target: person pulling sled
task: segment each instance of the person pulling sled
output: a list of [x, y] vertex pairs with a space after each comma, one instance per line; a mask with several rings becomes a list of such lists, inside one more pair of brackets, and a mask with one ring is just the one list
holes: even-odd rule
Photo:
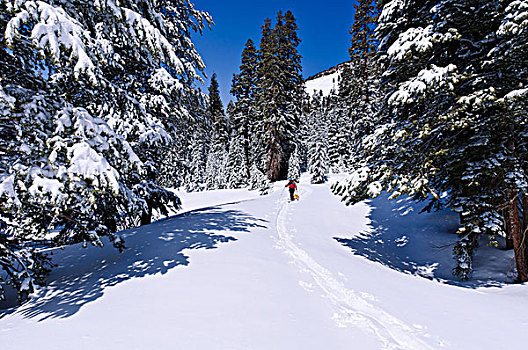
[[294, 197], [295, 192], [297, 189], [296, 182], [293, 180], [295, 179], [290, 178], [289, 182], [284, 186], [289, 188], [290, 197], [290, 201], [294, 201], [295, 199], [295, 195]]

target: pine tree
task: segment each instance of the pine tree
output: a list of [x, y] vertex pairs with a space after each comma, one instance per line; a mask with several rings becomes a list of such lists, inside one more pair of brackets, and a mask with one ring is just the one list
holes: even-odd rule
[[354, 4], [355, 12], [353, 24], [349, 32], [352, 36], [349, 52], [353, 69], [356, 76], [365, 83], [358, 87], [360, 96], [364, 96], [363, 102], [368, 105], [370, 101], [370, 91], [368, 91], [369, 86], [366, 83], [371, 80], [372, 70], [372, 65], [376, 62], [374, 60], [378, 44], [374, 32], [378, 15], [376, 5], [374, 0], [359, 0], [357, 4]]
[[225, 172], [227, 175], [226, 184], [227, 188], [241, 188], [247, 185], [249, 180], [249, 175], [242, 169], [249, 169], [248, 165], [244, 156], [244, 145], [242, 137], [238, 133], [233, 133], [230, 142], [229, 152], [227, 156]]
[[185, 184], [185, 189], [189, 192], [205, 190], [206, 164], [207, 156], [205, 135], [199, 127], [193, 134], [190, 144], [189, 162]]
[[0, 170], [0, 220], [3, 233], [0, 238], [0, 260], [11, 284], [25, 297], [46, 273], [46, 257], [30, 248], [35, 245], [46, 247], [83, 242], [101, 245], [106, 235], [119, 249], [123, 249], [123, 241], [114, 233], [125, 228], [148, 222], [179, 206], [178, 198], [158, 184], [160, 149], [169, 147], [180, 136], [188, 114], [187, 96], [204, 65], [190, 40], [190, 31], [202, 29], [210, 20], [208, 15], [196, 10], [186, 1], [170, 1], [161, 6], [151, 1], [129, 1], [119, 4], [58, 1], [8, 1], [0, 3], [0, 99], [1, 121], [10, 125], [2, 132]]
[[228, 142], [228, 136], [227, 123], [222, 103], [219, 92], [219, 86], [216, 78], [216, 74], [212, 74], [211, 83], [209, 89], [209, 100], [207, 110], [207, 118], [211, 121], [213, 130], [212, 131], [211, 146], [207, 157], [205, 181], [207, 189], [222, 189], [226, 187], [226, 180], [225, 168], [227, 160]]
[[209, 89], [209, 101], [207, 107], [207, 117], [211, 122], [213, 126], [213, 133], [217, 139], [218, 143], [221, 144], [224, 149], [227, 149], [228, 132], [227, 127], [227, 123], [222, 102], [220, 96], [219, 89], [219, 85], [217, 79], [216, 73], [213, 73]]
[[276, 26], [271, 29], [271, 21], [267, 19], [263, 28], [259, 54], [259, 63], [257, 71], [257, 86], [255, 91], [256, 117], [255, 129], [258, 149], [262, 145], [265, 150], [265, 167], [268, 178], [273, 181], [286, 177], [288, 168], [287, 162], [294, 147], [292, 141], [296, 136], [295, 132], [299, 128], [302, 103], [303, 83], [301, 75], [301, 57], [296, 49], [300, 42], [296, 33], [298, 29], [292, 13], [288, 11], [285, 15], [278, 13]]
[[327, 165], [327, 146], [326, 142], [325, 135], [319, 134], [317, 138], [314, 141], [312, 150], [310, 152], [310, 156], [311, 160], [310, 162], [311, 184], [321, 184], [326, 181]]
[[242, 145], [242, 152], [243, 158], [239, 171], [249, 177], [249, 164], [255, 162], [254, 157], [250, 156], [250, 149], [254, 148], [250, 136], [256, 129], [253, 113], [254, 113], [254, 96], [256, 80], [256, 75], [258, 59], [257, 51], [251, 39], [248, 39], [243, 50], [241, 60], [240, 73], [233, 75], [231, 93], [236, 99], [235, 108], [232, 115], [233, 128], [235, 130]]
[[307, 119], [309, 121], [307, 124], [306, 147], [308, 151], [307, 157], [308, 159], [308, 167], [311, 174], [311, 182], [317, 184], [324, 183], [326, 180], [326, 174], [328, 171], [328, 145], [327, 141], [328, 135], [328, 124], [325, 118], [325, 99], [319, 94], [315, 94], [312, 98], [310, 108], [310, 114]]
[[[425, 2], [411, 1], [404, 4], [388, 1], [381, 12], [377, 35], [382, 39], [380, 50], [384, 71], [382, 84], [385, 91], [378, 128], [366, 141], [369, 158], [367, 166], [360, 170], [362, 174], [335, 188], [348, 202], [375, 195], [385, 188], [395, 197], [404, 193], [429, 202], [425, 210], [446, 207], [460, 213], [460, 240], [453, 250], [456, 260], [455, 275], [467, 280], [471, 271], [473, 252], [483, 234], [488, 235], [490, 244], [497, 245], [497, 236], [507, 237], [510, 230], [518, 237], [525, 223], [518, 216], [527, 184], [525, 161], [522, 153], [526, 148], [526, 127], [524, 121], [519, 118], [523, 103], [516, 102], [523, 93], [520, 87], [526, 85], [526, 78], [519, 74], [526, 61], [521, 60], [518, 65], [505, 64], [506, 52], [514, 53], [519, 46], [508, 43], [508, 34], [504, 31], [519, 9], [513, 1], [475, 1], [470, 4], [464, 1], [429, 1]], [[528, 278], [528, 264], [525, 257], [525, 248], [517, 246], [515, 250], [519, 279]], [[504, 79], [504, 72], [508, 71], [512, 79]], [[446, 197], [440, 197], [438, 193], [447, 193]]]
[[271, 190], [271, 186], [270, 182], [267, 178], [266, 174], [261, 171], [255, 163], [251, 165], [250, 172], [249, 184], [248, 189], [251, 190], [259, 190], [262, 196], [268, 194]]
[[323, 108], [322, 117], [327, 128], [328, 160], [328, 168], [331, 173], [340, 173], [349, 170], [350, 153], [353, 143], [351, 137], [353, 129], [349, 120], [349, 107], [340, 97], [336, 92], [332, 91], [330, 95], [322, 99]]
[[227, 181], [226, 179], [227, 188], [241, 188], [248, 185], [249, 179], [249, 167], [248, 160], [245, 148], [248, 144], [247, 139], [244, 133], [247, 129], [243, 124], [244, 117], [236, 117], [237, 113], [241, 113], [235, 106], [231, 100], [226, 111], [233, 122], [233, 125], [230, 135], [230, 141], [226, 164], [225, 172], [227, 175]]
[[374, 34], [378, 13], [375, 1], [369, 0], [360, 0], [355, 6], [354, 22], [350, 30], [352, 37], [349, 52], [351, 60], [349, 68], [342, 77], [340, 93], [348, 111], [348, 121], [351, 133], [350, 138], [350, 162], [352, 166], [357, 168], [363, 159], [362, 139], [373, 132], [374, 118], [378, 107], [380, 96], [378, 83], [379, 79], [379, 65], [376, 59], [378, 41]]
[[288, 177], [289, 179], [293, 179], [297, 182], [299, 182], [301, 175], [301, 165], [300, 146], [301, 145], [297, 144], [294, 149], [290, 156], [290, 158], [288, 162]]

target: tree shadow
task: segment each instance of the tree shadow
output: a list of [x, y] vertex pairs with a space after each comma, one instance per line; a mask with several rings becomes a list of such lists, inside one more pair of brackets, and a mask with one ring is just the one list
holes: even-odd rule
[[508, 272], [510, 265], [511, 253], [489, 248], [485, 246], [487, 242], [483, 242], [474, 257], [474, 271], [472, 277], [469, 281], [460, 281], [451, 274], [455, 264], [452, 255], [452, 250], [459, 237], [454, 233], [458, 230], [459, 218], [458, 214], [448, 210], [430, 213], [420, 213], [424, 203], [417, 203], [408, 197], [389, 201], [388, 196], [384, 194], [368, 202], [371, 209], [369, 217], [370, 221], [370, 229], [351, 238], [335, 237], [337, 241], [351, 249], [353, 253], [382, 264], [392, 269], [405, 273], [415, 275], [453, 285], [470, 288], [474, 288], [486, 286], [501, 286], [510, 279]]
[[106, 288], [134, 278], [139, 278], [160, 273], [165, 274], [174, 267], [189, 264], [188, 256], [182, 252], [186, 249], [215, 249], [219, 244], [236, 241], [235, 237], [223, 235], [218, 232], [249, 232], [253, 228], [265, 228], [265, 220], [255, 218], [241, 211], [230, 210], [218, 206], [191, 211], [147, 225], [122, 232], [127, 248], [121, 255], [107, 240], [103, 248], [93, 247], [83, 248], [79, 245], [72, 246], [54, 254], [53, 261], [57, 266], [48, 277], [48, 285], [37, 293], [25, 304], [4, 311], [0, 319], [6, 315], [16, 313], [28, 318], [36, 317], [41, 321], [52, 318], [64, 318], [74, 315], [83, 306], [102, 297]]

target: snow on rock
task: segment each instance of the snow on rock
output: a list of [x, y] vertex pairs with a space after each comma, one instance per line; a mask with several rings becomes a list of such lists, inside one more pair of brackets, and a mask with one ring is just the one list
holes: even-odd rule
[[518, 90], [514, 90], [507, 94], [504, 98], [506, 100], [512, 100], [516, 99], [525, 98], [528, 94], [528, 89], [516, 89]]

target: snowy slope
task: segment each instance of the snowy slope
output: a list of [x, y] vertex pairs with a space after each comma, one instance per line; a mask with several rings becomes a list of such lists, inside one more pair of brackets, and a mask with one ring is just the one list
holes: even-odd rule
[[312, 96], [316, 93], [322, 93], [323, 96], [327, 96], [333, 91], [338, 92], [339, 88], [339, 80], [342, 73], [345, 68], [351, 64], [350, 62], [344, 62], [324, 71], [318, 73], [310, 77], [305, 80], [305, 89], [306, 93]]
[[338, 80], [340, 75], [339, 71], [333, 73], [316, 78], [311, 80], [307, 80], [305, 83], [305, 91], [311, 96], [321, 91], [323, 96], [328, 96], [331, 92], [333, 90], [337, 92], [338, 90]]
[[[111, 248], [89, 248], [71, 247], [56, 254], [53, 260], [60, 265], [51, 275], [49, 286], [22, 307], [0, 312], [0, 343], [3, 349], [379, 349], [477, 349], [520, 348], [528, 328], [525, 314], [528, 309], [528, 290], [525, 285], [502, 285], [486, 288], [487, 281], [473, 281], [465, 285], [451, 285], [418, 276], [448, 278], [450, 250], [437, 248], [455, 241], [451, 231], [454, 219], [449, 213], [417, 214], [419, 210], [405, 200], [389, 201], [382, 197], [346, 208], [329, 190], [328, 185], [310, 185], [305, 176], [299, 185], [301, 202], [287, 203], [283, 183], [277, 183], [274, 193], [264, 197], [242, 190], [182, 194], [186, 212], [172, 218], [126, 232], [127, 251], [120, 255]], [[507, 257], [498, 254], [491, 265], [506, 274], [509, 266], [502, 266]], [[490, 268], [481, 268], [481, 277]]]

